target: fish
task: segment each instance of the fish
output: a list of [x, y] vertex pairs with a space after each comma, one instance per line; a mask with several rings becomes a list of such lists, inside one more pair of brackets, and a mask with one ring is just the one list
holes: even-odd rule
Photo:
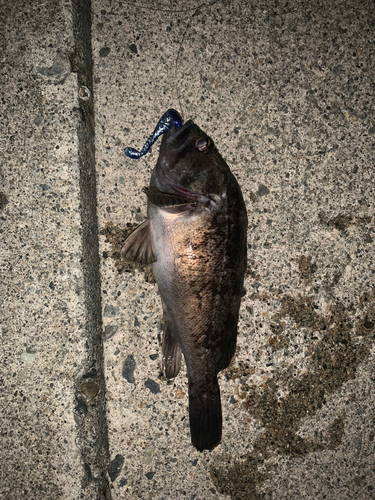
[[164, 131], [157, 162], [152, 172], [149, 186], [143, 189], [148, 199], [147, 219], [128, 236], [121, 251], [122, 258], [144, 264], [150, 264], [160, 292], [163, 314], [162, 370], [167, 380], [176, 377], [180, 370], [183, 355], [186, 365], [188, 377], [189, 415], [191, 439], [193, 445], [198, 451], [211, 450], [220, 443], [222, 436], [222, 412], [218, 373], [228, 366], [236, 350], [238, 320], [245, 272], [247, 265], [247, 212], [240, 186], [212, 140], [192, 119], [184, 123], [176, 119], [169, 121]]

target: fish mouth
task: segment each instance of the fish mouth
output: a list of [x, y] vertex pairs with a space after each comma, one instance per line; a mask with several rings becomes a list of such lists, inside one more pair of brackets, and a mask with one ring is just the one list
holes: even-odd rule
[[196, 126], [192, 120], [188, 120], [182, 127], [177, 127], [174, 125], [169, 129], [169, 133], [166, 138], [167, 145], [176, 152], [183, 149], [187, 144], [190, 138], [191, 127]]
[[180, 180], [189, 176], [190, 165], [183, 162], [176, 168], [174, 167], [176, 159], [193, 142], [194, 130], [200, 131], [198, 127], [192, 120], [188, 120], [183, 126], [179, 127], [174, 124], [168, 130], [163, 138], [159, 159], [157, 181], [156, 185], [161, 192], [172, 194], [184, 199], [189, 203], [206, 205], [210, 203], [209, 198], [190, 189], [188, 185]]

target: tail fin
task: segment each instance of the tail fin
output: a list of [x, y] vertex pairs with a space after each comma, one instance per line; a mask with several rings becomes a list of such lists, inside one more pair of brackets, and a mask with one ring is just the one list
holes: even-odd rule
[[205, 386], [201, 383], [191, 383], [189, 379], [189, 413], [191, 437], [192, 443], [198, 451], [210, 450], [217, 446], [221, 441], [222, 429], [222, 416], [219, 386], [217, 376], [213, 380]]

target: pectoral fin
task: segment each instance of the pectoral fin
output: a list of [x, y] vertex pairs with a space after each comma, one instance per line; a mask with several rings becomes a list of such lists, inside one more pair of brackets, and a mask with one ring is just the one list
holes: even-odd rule
[[121, 252], [121, 256], [127, 260], [137, 262], [141, 264], [150, 264], [157, 261], [153, 240], [151, 224], [149, 220], [147, 220], [136, 228], [127, 238]]

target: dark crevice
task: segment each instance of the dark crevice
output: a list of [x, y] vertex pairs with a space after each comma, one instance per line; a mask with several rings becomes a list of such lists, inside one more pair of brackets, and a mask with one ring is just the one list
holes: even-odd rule
[[92, 88], [91, 5], [90, 0], [72, 0], [75, 43], [75, 52], [71, 58], [72, 71], [77, 72], [80, 113], [78, 119], [78, 127], [80, 183], [80, 209], [82, 232], [82, 259], [86, 314], [85, 334], [86, 338], [86, 361], [75, 383], [76, 398], [75, 405], [75, 419], [77, 426], [77, 443], [80, 450], [83, 464], [82, 489], [81, 498], [93, 500], [111, 500], [111, 494], [107, 471], [109, 459], [108, 430], [106, 416], [106, 399], [103, 353], [100, 272], [100, 264], [98, 246], [98, 230], [95, 159], [95, 135]]

